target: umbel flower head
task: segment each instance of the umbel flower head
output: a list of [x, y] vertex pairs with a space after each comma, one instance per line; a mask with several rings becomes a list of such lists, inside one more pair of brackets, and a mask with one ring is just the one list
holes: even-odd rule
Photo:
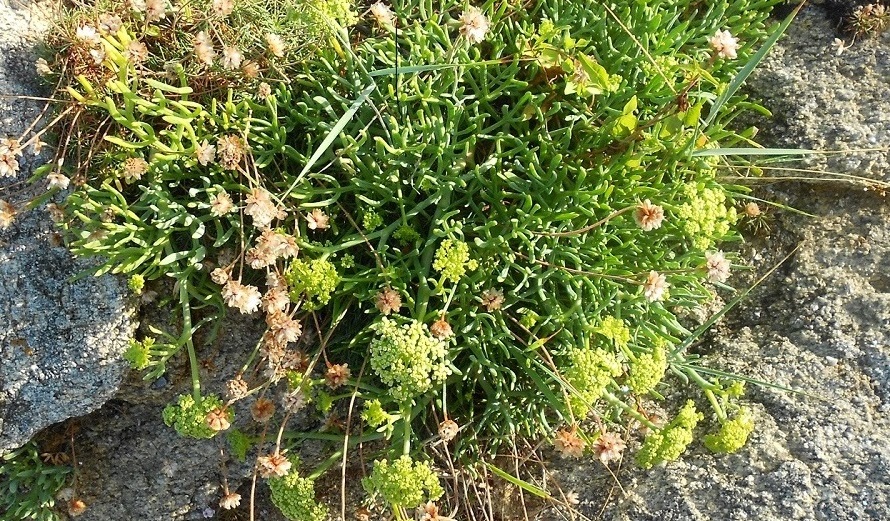
[[697, 424], [704, 416], [696, 411], [694, 404], [690, 399], [681, 409], [673, 420], [661, 430], [652, 432], [646, 437], [642, 446], [635, 456], [638, 464], [644, 468], [649, 468], [663, 461], [674, 461], [682, 454], [693, 439], [693, 430]]
[[325, 521], [328, 517], [327, 508], [315, 501], [314, 481], [300, 476], [296, 469], [298, 461], [295, 457], [287, 473], [282, 476], [270, 478], [267, 483], [271, 492], [271, 500], [288, 519], [303, 521]]
[[391, 396], [400, 402], [410, 402], [416, 397], [422, 395], [443, 382], [450, 372], [446, 361], [447, 343], [432, 337], [424, 325], [414, 320], [401, 326], [394, 320], [383, 318], [380, 322], [370, 327], [377, 333], [370, 346], [371, 366], [385, 385], [389, 386]]
[[[211, 428], [208, 421], [208, 416], [213, 412], [222, 410], [222, 402], [217, 396], [209, 395], [195, 399], [191, 394], [179, 396], [176, 404], [166, 406], [162, 414], [165, 425], [174, 427], [181, 436], [203, 439], [212, 438], [220, 429]], [[216, 417], [224, 420], [229, 424], [234, 416], [230, 408], [223, 417]]]
[[434, 501], [440, 498], [444, 493], [437, 476], [426, 462], [413, 461], [409, 455], [403, 455], [394, 461], [376, 460], [371, 475], [362, 480], [362, 485], [368, 493], [379, 493], [383, 499], [395, 508], [412, 508], [425, 503], [424, 499]]
[[463, 275], [469, 271], [475, 270], [478, 266], [478, 262], [470, 259], [469, 245], [465, 242], [451, 239], [444, 239], [436, 251], [433, 264], [433, 268], [440, 273], [444, 279], [452, 282], [457, 283]]
[[625, 382], [636, 394], [641, 395], [645, 394], [653, 390], [658, 383], [663, 379], [667, 366], [667, 358], [665, 349], [660, 345], [656, 344], [650, 352], [637, 355], [630, 365], [630, 373]]
[[753, 430], [755, 425], [752, 414], [748, 408], [742, 407], [737, 414], [735, 418], [723, 422], [718, 432], [704, 436], [703, 440], [706, 447], [714, 452], [729, 453], [735, 452], [745, 445], [748, 437]]
[[570, 395], [569, 402], [573, 413], [579, 420], [586, 417], [590, 409], [591, 404], [600, 398], [611, 381], [622, 373], [621, 363], [613, 353], [602, 349], [585, 349], [575, 348], [569, 352], [569, 366], [564, 372], [564, 379], [578, 392]]

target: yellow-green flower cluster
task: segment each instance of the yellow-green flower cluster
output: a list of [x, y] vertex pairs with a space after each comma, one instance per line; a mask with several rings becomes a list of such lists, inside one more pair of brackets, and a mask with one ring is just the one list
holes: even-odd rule
[[272, 502], [279, 508], [286, 518], [293, 521], [325, 521], [328, 517], [327, 508], [315, 501], [314, 481], [300, 477], [293, 464], [289, 473], [282, 477], [270, 478], [268, 481]]
[[390, 387], [390, 395], [400, 402], [410, 402], [416, 397], [427, 392], [435, 385], [441, 384], [450, 372], [446, 361], [447, 343], [431, 336], [425, 325], [415, 321], [402, 325], [391, 319], [384, 318], [372, 327], [377, 334], [370, 344], [371, 366], [383, 383]]
[[415, 462], [409, 455], [404, 455], [392, 462], [385, 460], [376, 460], [371, 475], [362, 481], [363, 486], [368, 493], [378, 493], [394, 508], [412, 508], [429, 501], [434, 501], [440, 498], [444, 492], [435, 474], [426, 462]]
[[703, 440], [706, 447], [712, 451], [716, 452], [729, 453], [735, 452], [745, 445], [748, 437], [753, 430], [755, 425], [752, 414], [748, 408], [742, 407], [734, 419], [725, 421], [717, 433], [704, 436]]
[[333, 263], [325, 259], [316, 259], [307, 261], [300, 259], [294, 259], [285, 273], [285, 278], [290, 289], [290, 297], [292, 301], [299, 301], [302, 296], [307, 297], [303, 307], [308, 310], [318, 309], [326, 304], [330, 299], [332, 293], [340, 282], [340, 277]]
[[[209, 439], [218, 433], [207, 425], [206, 418], [211, 411], [222, 407], [223, 403], [216, 395], [201, 396], [197, 402], [192, 395], [185, 394], [180, 396], [176, 404], [169, 404], [163, 411], [162, 416], [166, 425], [174, 427], [178, 434], [182, 436], [200, 439]], [[228, 413], [230, 422], [234, 416], [229, 409]]]
[[630, 364], [630, 371], [626, 383], [633, 391], [639, 395], [643, 395], [653, 390], [658, 383], [663, 379], [667, 366], [666, 350], [660, 345], [655, 345], [651, 352], [638, 355]]
[[128, 347], [122, 356], [129, 362], [132, 368], [138, 370], [142, 370], [148, 367], [150, 362], [150, 351], [156, 342], [153, 338], [149, 337], [140, 342], [134, 339], [130, 339]]
[[601, 349], [573, 349], [569, 354], [570, 363], [564, 374], [566, 380], [577, 392], [570, 393], [570, 405], [573, 413], [579, 420], [586, 417], [593, 403], [601, 397], [604, 391], [611, 381], [622, 373], [621, 365], [615, 354]]
[[389, 414], [385, 412], [380, 401], [376, 399], [365, 401], [362, 414], [362, 419], [372, 427], [378, 427], [384, 424], [390, 418]]
[[694, 247], [703, 250], [710, 248], [715, 242], [727, 234], [738, 218], [735, 208], [726, 206], [726, 197], [723, 191], [717, 188], [699, 188], [695, 183], [687, 183], [682, 190], [683, 198], [687, 201], [677, 208], [678, 221]]
[[440, 245], [435, 254], [435, 259], [433, 264], [433, 268], [442, 274], [444, 278], [454, 283], [458, 282], [463, 275], [468, 271], [475, 270], [478, 266], [478, 262], [470, 259], [470, 253], [468, 244], [462, 241], [449, 239], [445, 239]]
[[145, 281], [144, 277], [139, 274], [133, 274], [128, 281], [128, 287], [137, 295], [141, 295], [144, 289]]
[[310, 3], [324, 16], [339, 23], [343, 27], [349, 27], [356, 24], [358, 20], [358, 15], [354, 8], [354, 3], [350, 0], [312, 0]]
[[613, 341], [618, 347], [626, 347], [631, 337], [631, 333], [629, 329], [621, 319], [612, 316], [608, 316], [603, 319], [601, 325], [595, 330], [600, 334]]
[[370, 210], [364, 213], [362, 221], [363, 228], [367, 231], [371, 231], [379, 227], [383, 224], [383, 219], [378, 212]]
[[703, 415], [697, 412], [694, 404], [690, 399], [681, 409], [673, 420], [661, 430], [652, 432], [646, 437], [642, 446], [636, 455], [637, 463], [644, 468], [649, 468], [663, 461], [671, 461], [676, 460], [693, 440], [693, 431], [698, 422], [703, 419]]

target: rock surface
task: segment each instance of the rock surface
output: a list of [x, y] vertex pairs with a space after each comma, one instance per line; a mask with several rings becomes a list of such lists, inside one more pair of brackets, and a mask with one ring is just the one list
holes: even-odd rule
[[[775, 232], [770, 241], [745, 245], [740, 253], [762, 272], [799, 244], [794, 256], [723, 326], [711, 346], [707, 365], [804, 391], [804, 395], [748, 385], [748, 397], [758, 425], [747, 446], [736, 454], [714, 456], [696, 442], [681, 460], [645, 472], [627, 462], [615, 479], [601, 468], [560, 472], [563, 488], [580, 493], [580, 511], [591, 518], [619, 521], [740, 519], [845, 521], [890, 519], [890, 443], [885, 434], [890, 426], [890, 307], [890, 208], [880, 191], [863, 191], [863, 186], [832, 182], [771, 186], [764, 198], [783, 201], [818, 217], [784, 214], [772, 225]], [[772, 146], [846, 150], [886, 146], [890, 139], [890, 114], [886, 109], [890, 93], [890, 37], [856, 42], [839, 55], [833, 41], [838, 35], [820, 7], [807, 7], [749, 83], [754, 95], [777, 115], [760, 139]], [[890, 179], [890, 161], [887, 150], [811, 156], [798, 166], [882, 180]], [[767, 170], [766, 175], [800, 174]], [[604, 491], [611, 491], [607, 504]]]
[[[133, 329], [132, 310], [125, 283], [114, 277], [86, 277], [76, 281], [70, 279], [90, 266], [77, 260], [59, 243], [47, 212], [40, 209], [22, 214], [7, 230], [0, 230], [0, 455], [26, 442], [40, 429], [71, 417], [84, 415], [98, 408], [115, 393], [126, 369], [121, 354]], [[17, 137], [40, 113], [41, 103], [7, 96], [40, 94], [34, 66], [33, 46], [39, 33], [48, 26], [32, 4], [10, 6], [0, 3], [0, 92], [5, 96], [0, 99], [0, 137]], [[45, 186], [30, 188], [23, 184], [39, 159], [27, 149], [20, 159], [21, 170], [17, 178], [0, 178], [0, 198], [20, 208]]]

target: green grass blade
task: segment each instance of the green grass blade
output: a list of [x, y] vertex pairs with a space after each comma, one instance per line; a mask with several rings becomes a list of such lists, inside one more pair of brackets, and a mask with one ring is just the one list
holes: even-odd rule
[[492, 473], [527, 492], [541, 498], [548, 500], [553, 500], [552, 496], [545, 490], [518, 478], [499, 468], [487, 462], [482, 462]]
[[691, 155], [695, 157], [726, 156], [770, 156], [793, 155], [808, 155], [817, 153], [817, 151], [808, 149], [765, 148], [755, 148], [725, 148], [701, 149], [693, 151]]
[[371, 93], [376, 89], [377, 85], [373, 82], [362, 90], [359, 96], [352, 104], [348, 110], [340, 117], [335, 125], [328, 133], [325, 138], [318, 146], [309, 160], [293, 182], [281, 198], [283, 201], [291, 193], [329, 147], [340, 133], [350, 121], [355, 114], [367, 101]]

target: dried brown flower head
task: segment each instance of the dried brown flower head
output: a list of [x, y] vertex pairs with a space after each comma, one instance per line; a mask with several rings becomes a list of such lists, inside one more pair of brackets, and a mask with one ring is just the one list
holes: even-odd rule
[[746, 203], [743, 210], [745, 215], [749, 218], [755, 218], [761, 215], [762, 211], [757, 203], [753, 201], [748, 201], [750, 202]]
[[194, 52], [199, 62], [210, 67], [212, 65], [216, 54], [213, 48], [213, 42], [210, 36], [205, 31], [200, 31], [196, 36], [194, 42]]
[[459, 431], [459, 427], [457, 423], [450, 419], [446, 419], [438, 425], [438, 432], [441, 439], [446, 442], [449, 442], [454, 439], [457, 435]]
[[418, 507], [419, 521], [455, 521], [453, 518], [439, 514], [439, 508], [432, 501], [428, 501], [425, 505]]
[[239, 375], [234, 378], [227, 381], [226, 384], [226, 393], [229, 398], [233, 400], [239, 400], [247, 396], [249, 389], [248, 383], [244, 380], [242, 376]]
[[234, 0], [213, 0], [212, 7], [213, 10], [216, 15], [223, 18], [229, 16], [233, 12], [234, 6]]
[[278, 287], [274, 287], [270, 289], [263, 295], [261, 303], [262, 308], [267, 314], [272, 315], [286, 312], [290, 303], [290, 299], [286, 288]]
[[272, 33], [265, 34], [265, 39], [269, 50], [274, 56], [279, 58], [283, 58], [285, 54], [285, 45], [281, 37], [276, 34]]
[[[46, 209], [50, 217], [54, 222], [59, 223], [65, 221], [65, 215], [63, 209], [58, 205], [54, 203], [47, 204]], [[0, 203], [0, 213], [2, 213], [2, 203]], [[0, 228], [2, 228], [1, 224]]]
[[236, 170], [243, 158], [246, 148], [244, 141], [241, 137], [233, 135], [224, 135], [219, 138], [217, 142], [217, 153], [220, 164], [224, 169], [231, 170]]
[[453, 332], [452, 328], [443, 314], [439, 319], [434, 322], [430, 327], [430, 332], [435, 338], [442, 339], [446, 339], [452, 336]]
[[733, 59], [737, 58], [737, 51], [739, 47], [739, 42], [728, 30], [722, 31], [718, 31], [709, 40], [709, 44], [718, 57], [726, 59]]
[[485, 38], [490, 28], [490, 22], [483, 12], [476, 6], [471, 6], [462, 13], [459, 19], [461, 23], [460, 32], [469, 42], [476, 44], [481, 43]]
[[217, 284], [221, 285], [225, 284], [229, 281], [230, 277], [229, 270], [225, 268], [218, 267], [213, 270], [210, 275], [212, 281]]
[[260, 476], [264, 478], [281, 477], [286, 476], [292, 465], [290, 461], [283, 455], [279, 453], [268, 456], [261, 456], [257, 458], [257, 468]]
[[70, 183], [70, 179], [63, 174], [57, 173], [52, 173], [47, 176], [48, 184], [48, 189], [58, 189], [63, 190], [67, 189]]
[[220, 190], [213, 198], [210, 203], [211, 209], [211, 214], [217, 217], [221, 217], [234, 211], [235, 207], [232, 198], [225, 190]]
[[13, 177], [17, 174], [20, 167], [16, 157], [22, 155], [21, 148], [17, 140], [8, 138], [0, 139], [0, 177]]
[[393, 28], [395, 25], [395, 17], [394, 13], [390, 7], [381, 1], [378, 1], [371, 5], [369, 10], [372, 17], [375, 21], [377, 25], [383, 28]]
[[105, 33], [116, 33], [121, 28], [123, 23], [121, 17], [115, 14], [104, 13], [99, 16], [99, 23], [98, 27], [100, 32]]
[[577, 427], [573, 426], [573, 428], [557, 431], [553, 443], [555, 449], [559, 452], [562, 457], [569, 457], [578, 458], [582, 457], [586, 444], [582, 438], [577, 433]]
[[254, 312], [258, 309], [261, 300], [261, 296], [257, 288], [251, 285], [242, 285], [238, 280], [229, 280], [222, 289], [222, 296], [228, 306], [238, 309], [243, 314], [249, 314]]
[[219, 504], [220, 508], [227, 510], [231, 510], [239, 506], [241, 501], [241, 495], [237, 493], [227, 493], [220, 499]]
[[722, 251], [718, 251], [718, 252], [706, 254], [706, 261], [705, 268], [707, 272], [707, 277], [709, 281], [723, 283], [729, 278], [730, 274], [731, 264]]
[[626, 446], [625, 442], [618, 433], [610, 432], [603, 432], [593, 444], [593, 451], [595, 455], [603, 464], [607, 465], [612, 461], [619, 461]]
[[125, 54], [127, 59], [134, 64], [139, 64], [143, 62], [147, 59], [149, 54], [147, 46], [143, 43], [137, 40], [134, 40], [129, 43]]
[[71, 517], [76, 517], [82, 515], [86, 511], [87, 507], [86, 503], [78, 498], [73, 498], [67, 502], [68, 512]]
[[243, 56], [239, 49], [233, 46], [228, 46], [223, 49], [222, 65], [225, 69], [232, 70], [236, 70], [240, 68], [243, 60]]
[[11, 204], [4, 200], [0, 199], [0, 230], [4, 230], [10, 227], [14, 220], [16, 215], [16, 211], [15, 207]]
[[228, 411], [222, 408], [216, 408], [208, 413], [205, 419], [205, 423], [211, 430], [218, 431], [222, 431], [227, 430], [230, 426], [229, 415]]
[[164, 18], [167, 10], [167, 0], [145, 0], [145, 7], [146, 20], [149, 22], [155, 22]]
[[333, 364], [328, 367], [325, 377], [327, 385], [332, 389], [336, 389], [346, 383], [351, 376], [351, 372], [347, 364]]
[[263, 397], [258, 397], [251, 407], [251, 415], [256, 422], [263, 424], [269, 422], [275, 414], [275, 404], [270, 400]]
[[324, 230], [329, 228], [329, 216], [325, 212], [318, 208], [316, 208], [306, 215], [306, 219], [308, 223], [307, 226], [310, 230]]
[[282, 404], [285, 411], [289, 413], [295, 413], [303, 408], [307, 402], [306, 396], [302, 389], [299, 389], [282, 394]]
[[205, 166], [214, 162], [216, 155], [216, 146], [209, 144], [208, 139], [204, 139], [202, 143], [198, 144], [195, 149], [195, 155], [200, 165]]
[[245, 60], [241, 66], [241, 71], [244, 76], [249, 79], [255, 79], [259, 77], [260, 72], [259, 65], [255, 62], [251, 60]]
[[638, 205], [634, 213], [634, 219], [638, 226], [644, 231], [650, 231], [661, 226], [664, 219], [664, 212], [662, 207], [652, 204], [650, 200], [646, 199], [642, 203]]
[[251, 190], [251, 195], [247, 197], [244, 213], [252, 217], [254, 226], [260, 229], [266, 229], [270, 227], [273, 220], [278, 219], [283, 219], [287, 215], [272, 202], [270, 193], [266, 190], [262, 188], [255, 188]]
[[387, 315], [394, 312], [398, 312], [402, 305], [401, 297], [398, 292], [391, 288], [385, 288], [376, 295], [375, 305], [382, 314]]
[[283, 313], [279, 313], [271, 315], [267, 315], [267, 323], [276, 343], [285, 346], [291, 342], [296, 342], [302, 333], [302, 326], [300, 321], [291, 318]]
[[89, 25], [85, 25], [77, 28], [75, 32], [75, 39], [87, 46], [93, 46], [101, 44], [101, 38], [95, 28]]
[[130, 157], [125, 160], [123, 167], [124, 181], [130, 183], [140, 180], [144, 174], [148, 171], [149, 165], [146, 160], [140, 157]]
[[265, 82], [261, 82], [259, 86], [257, 91], [259, 98], [264, 100], [273, 94], [272, 93], [271, 86]]
[[39, 76], [47, 76], [52, 74], [52, 70], [49, 65], [45, 58], [38, 58], [35, 62], [35, 69]]
[[647, 279], [643, 285], [645, 298], [651, 302], [662, 300], [665, 292], [669, 285], [666, 281], [666, 277], [653, 270], [649, 272]]
[[482, 292], [481, 298], [482, 300], [482, 305], [489, 312], [501, 309], [505, 299], [503, 293], [500, 289], [490, 288]]

